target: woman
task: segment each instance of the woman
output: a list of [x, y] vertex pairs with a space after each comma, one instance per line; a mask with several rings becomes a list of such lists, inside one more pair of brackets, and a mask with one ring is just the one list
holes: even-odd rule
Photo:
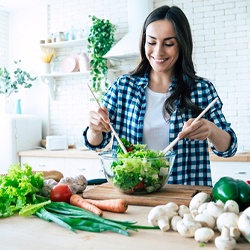
[[[218, 96], [213, 84], [207, 80], [196, 75], [192, 59], [193, 42], [189, 23], [184, 13], [177, 7], [162, 6], [151, 12], [144, 22], [141, 38], [140, 50], [141, 60], [137, 67], [129, 74], [124, 74], [116, 79], [103, 98], [103, 107], [89, 112], [89, 125], [84, 132], [85, 145], [91, 149], [103, 148], [110, 142], [111, 136], [110, 128], [108, 122], [112, 123], [120, 138], [124, 138], [134, 144], [139, 143], [147, 144], [148, 148], [155, 150], [162, 150], [178, 136], [182, 138], [172, 149], [177, 153], [172, 174], [169, 178], [168, 183], [173, 184], [202, 185], [212, 186], [209, 155], [209, 144], [215, 154], [222, 157], [231, 157], [237, 152], [237, 139], [235, 133], [227, 122], [222, 112], [222, 103], [220, 98], [200, 120], [192, 124], [193, 121], [208, 104]], [[113, 143], [113, 149], [118, 145], [116, 139]]]

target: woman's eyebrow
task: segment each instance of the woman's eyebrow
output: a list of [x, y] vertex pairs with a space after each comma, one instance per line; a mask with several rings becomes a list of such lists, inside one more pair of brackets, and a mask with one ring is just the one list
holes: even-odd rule
[[[164, 41], [172, 39], [176, 39], [176, 37], [174, 36], [170, 37], [168, 37], [163, 39]], [[149, 37], [153, 39], [158, 39], [150, 35], [146, 35]]]

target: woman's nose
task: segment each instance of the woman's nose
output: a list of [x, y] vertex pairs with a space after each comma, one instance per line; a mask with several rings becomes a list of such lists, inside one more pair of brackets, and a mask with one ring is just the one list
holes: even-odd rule
[[163, 46], [161, 44], [157, 44], [154, 48], [155, 49], [155, 53], [158, 55], [161, 55], [163, 52]]

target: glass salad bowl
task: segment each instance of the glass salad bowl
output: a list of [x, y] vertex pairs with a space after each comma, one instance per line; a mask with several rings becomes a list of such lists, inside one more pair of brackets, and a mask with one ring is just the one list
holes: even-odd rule
[[115, 150], [106, 151], [99, 154], [100, 159], [106, 177], [109, 183], [123, 193], [130, 194], [144, 194], [151, 193], [155, 192], [159, 190], [166, 184], [173, 165], [176, 154], [172, 151], [169, 151], [166, 156], [160, 151], [140, 150], [133, 153], [129, 152], [126, 154], [117, 153]]

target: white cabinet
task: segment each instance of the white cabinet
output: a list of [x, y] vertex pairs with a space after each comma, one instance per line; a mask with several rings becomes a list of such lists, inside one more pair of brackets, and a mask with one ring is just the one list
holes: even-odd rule
[[88, 179], [101, 178], [105, 178], [104, 175], [103, 169], [102, 168], [101, 163], [99, 159], [80, 159], [68, 158], [67, 160], [66, 158], [67, 164], [67, 171], [69, 175], [73, 176], [77, 175], [82, 174]]
[[250, 180], [250, 162], [229, 162], [215, 161], [211, 161], [211, 165], [212, 181], [214, 185], [220, 178], [224, 176], [228, 176], [237, 179], [241, 179], [245, 181], [248, 180]]
[[73, 177], [80, 174], [84, 175], [86, 179], [105, 178], [103, 170], [99, 159], [77, 158], [72, 158], [50, 157], [39, 157], [25, 156], [21, 156], [21, 164], [22, 164], [26, 163], [32, 167], [32, 169], [42, 171], [57, 170], [61, 172], [62, 172], [65, 177]]

